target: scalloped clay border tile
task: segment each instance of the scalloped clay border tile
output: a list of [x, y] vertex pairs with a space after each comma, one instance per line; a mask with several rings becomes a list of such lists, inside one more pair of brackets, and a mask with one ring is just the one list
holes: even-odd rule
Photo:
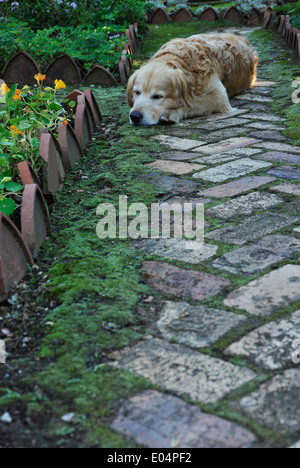
[[[63, 99], [62, 105], [65, 110], [69, 115], [70, 117], [72, 114], [74, 119], [74, 114], [76, 113], [77, 103], [78, 96], [83, 94], [83, 92], [79, 90], [75, 89], [70, 93]], [[76, 104], [74, 108], [70, 108], [70, 107], [68, 103], [72, 101], [76, 103], [74, 104]]]
[[[254, 25], [260, 25], [263, 21], [263, 20], [262, 16], [260, 12], [257, 8], [253, 7], [252, 11], [251, 12], [248, 20], [249, 24]], [[270, 16], [271, 18], [271, 15]]]
[[285, 17], [284, 15], [280, 15], [277, 31], [280, 35], [282, 32], [284, 27], [285, 21]]
[[43, 134], [50, 134], [52, 138], [56, 150], [57, 164], [61, 180], [63, 180], [65, 176], [65, 171], [64, 169], [62, 160], [63, 156], [62, 154], [62, 150], [58, 141], [52, 131], [47, 128], [43, 129], [40, 129], [40, 135]]
[[132, 31], [128, 28], [125, 33], [125, 34], [129, 41], [132, 46], [133, 52], [135, 53], [137, 48], [136, 45], [134, 36], [132, 35]]
[[276, 13], [273, 12], [264, 22], [263, 28], [264, 27], [265, 29], [269, 29], [273, 28], [273, 29], [277, 26], [275, 26], [277, 18], [277, 17]]
[[46, 83], [54, 83], [55, 79], [60, 79], [67, 83], [81, 83], [82, 79], [80, 70], [76, 63], [71, 57], [66, 54], [63, 54], [52, 61], [47, 67], [45, 71], [46, 77]]
[[182, 22], [186, 23], [192, 21], [193, 19], [193, 17], [191, 13], [185, 8], [181, 8], [181, 9], [177, 11], [173, 17], [173, 21], [176, 22]]
[[219, 15], [216, 10], [211, 7], [208, 7], [198, 16], [197, 21], [205, 21], [214, 22], [218, 20], [219, 20]]
[[84, 79], [84, 84], [88, 84], [92, 83], [96, 84], [100, 84], [103, 86], [107, 86], [109, 87], [114, 86], [118, 86], [118, 83], [114, 76], [107, 70], [103, 67], [99, 65], [95, 65], [86, 75]]
[[127, 73], [125, 63], [122, 56], [122, 59], [120, 60], [118, 65], [119, 67], [120, 80], [123, 85], [125, 85], [127, 82]]
[[74, 130], [77, 137], [82, 148], [85, 149], [86, 147], [89, 143], [92, 137], [87, 110], [85, 106], [81, 104], [77, 106], [76, 114], [75, 119], [75, 126]]
[[284, 26], [282, 32], [282, 36], [285, 40], [288, 32], [291, 28], [290, 23], [290, 18], [289, 16], [285, 16], [285, 21]]
[[51, 234], [51, 223], [46, 203], [41, 191], [36, 183], [31, 185], [26, 185], [23, 191], [21, 213], [21, 228], [23, 237], [34, 256], [37, 256], [37, 254], [46, 237]]
[[3, 70], [2, 79], [7, 83], [33, 84], [37, 83], [33, 77], [40, 72], [39, 66], [31, 56], [25, 52], [22, 51], [15, 54], [6, 64]]
[[236, 23], [241, 25], [244, 24], [244, 19], [243, 15], [236, 7], [232, 6], [233, 7], [228, 8], [224, 15], [224, 19], [231, 22]]
[[28, 161], [24, 161], [17, 164], [17, 165], [22, 182], [24, 186], [28, 184], [37, 184], [40, 188], [41, 186], [41, 182], [39, 178], [31, 164]]
[[47, 133], [41, 133], [40, 139], [39, 154], [43, 161], [43, 194], [48, 195], [55, 195], [62, 187], [62, 180], [60, 176], [57, 159], [57, 153], [55, 144], [51, 135]]
[[63, 123], [59, 123], [58, 128], [58, 135], [59, 141], [62, 151], [62, 155], [63, 155], [62, 159], [65, 171], [70, 172], [76, 165], [79, 162], [83, 155], [82, 149], [77, 137], [73, 129], [70, 125], [64, 125]]
[[164, 9], [160, 8], [158, 8], [158, 9], [154, 11], [150, 19], [149, 23], [152, 24], [158, 25], [163, 24], [165, 24], [169, 22], [170, 18], [166, 11]]
[[85, 91], [84, 89], [84, 94], [89, 102], [94, 116], [95, 122], [97, 127], [99, 126], [102, 120], [102, 115], [99, 107], [95, 97], [91, 90], [90, 89], [86, 89]]
[[137, 35], [133, 24], [132, 23], [129, 27], [129, 31], [134, 42], [137, 49], [138, 37]]
[[2, 213], [0, 213], [0, 301], [5, 300], [10, 290], [23, 278], [27, 271], [28, 265], [32, 266], [34, 263], [29, 249], [23, 237], [13, 222], [6, 216]]
[[95, 132], [96, 128], [96, 124], [95, 122], [93, 113], [89, 102], [84, 94], [78, 96], [78, 105], [85, 105], [86, 107], [89, 120], [89, 123], [92, 135]]
[[273, 11], [272, 7], [268, 6], [266, 6], [263, 13], [263, 20], [264, 22], [268, 21], [270, 17], [273, 12]]

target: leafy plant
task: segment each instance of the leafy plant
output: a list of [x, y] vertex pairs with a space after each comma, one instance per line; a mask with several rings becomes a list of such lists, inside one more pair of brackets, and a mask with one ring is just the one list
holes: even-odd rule
[[32, 88], [25, 86], [20, 90], [16, 84], [9, 89], [7, 85], [3, 82], [0, 88], [0, 94], [3, 108], [0, 112], [0, 211], [8, 215], [12, 214], [15, 209], [16, 205], [14, 198], [19, 195], [22, 190], [22, 186], [16, 181], [17, 173], [16, 166], [18, 162], [29, 160], [38, 173], [42, 163], [39, 155], [39, 130], [46, 127], [52, 130], [56, 129], [58, 122], [68, 123], [66, 119], [66, 113], [61, 104], [57, 99], [57, 91], [67, 86], [60, 80], [55, 80], [55, 87], [43, 87], [43, 82], [45, 79], [45, 75], [37, 74], [35, 78], [37, 82], [37, 86]]
[[293, 3], [286, 5], [280, 6], [273, 9], [276, 11], [282, 12], [286, 12], [290, 15], [291, 19], [291, 23], [293, 27], [300, 28], [300, 1], [296, 2], [298, 3]]
[[76, 27], [81, 24], [88, 24], [94, 27], [98, 27], [100, 23], [123, 25], [132, 23], [138, 21], [141, 25], [145, 22], [146, 4], [146, 0], [118, 0], [116, 3], [109, 0], [93, 0], [92, 2], [87, 0], [77, 0], [73, 1], [67, 0], [24, 0], [19, 2], [7, 0], [7, 1], [2, 0], [0, 3], [0, 16], [11, 17], [28, 22], [31, 27], [35, 30], [59, 26], [71, 26]]
[[108, 34], [117, 31], [125, 31], [126, 27], [121, 26], [115, 27], [114, 25], [106, 26], [102, 25], [96, 28], [88, 25], [82, 25], [75, 28], [71, 27], [60, 27], [56, 26], [48, 29], [38, 30], [35, 32], [25, 23], [14, 20], [9, 20], [4, 22], [0, 20], [0, 65], [3, 67], [7, 60], [14, 54], [20, 50], [25, 50], [39, 63], [40, 67], [44, 67], [56, 57], [65, 53], [76, 59], [80, 60], [87, 69], [96, 64], [100, 64], [114, 73], [116, 66], [121, 58], [124, 42], [128, 42], [125, 36], [118, 39], [109, 40]]

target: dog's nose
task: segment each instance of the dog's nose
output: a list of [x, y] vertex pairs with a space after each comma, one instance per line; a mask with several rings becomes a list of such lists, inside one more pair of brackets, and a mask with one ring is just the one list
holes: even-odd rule
[[137, 111], [134, 111], [130, 113], [130, 117], [133, 123], [135, 124], [139, 124], [142, 119], [143, 115], [142, 113]]

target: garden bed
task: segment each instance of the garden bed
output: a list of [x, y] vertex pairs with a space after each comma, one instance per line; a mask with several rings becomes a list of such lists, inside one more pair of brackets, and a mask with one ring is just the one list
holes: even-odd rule
[[101, 113], [91, 90], [73, 92], [64, 98], [61, 104], [56, 92], [67, 87], [62, 80], [56, 80], [53, 88], [45, 85], [46, 75], [36, 74], [35, 79], [37, 84], [34, 88], [26, 85], [20, 90], [15, 84], [10, 89], [5, 82], [1, 84], [2, 108], [0, 115], [0, 162], [1, 166], [0, 179], [0, 301], [5, 300], [10, 291], [27, 271], [27, 265], [33, 265], [33, 257], [36, 257], [41, 246], [51, 232], [51, 225], [48, 206], [55, 202], [56, 193], [62, 189], [64, 177], [80, 160], [93, 135], [101, 121]]

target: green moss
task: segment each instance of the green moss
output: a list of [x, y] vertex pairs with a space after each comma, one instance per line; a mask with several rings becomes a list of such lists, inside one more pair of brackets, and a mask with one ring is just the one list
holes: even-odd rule
[[278, 82], [272, 94], [273, 100], [270, 106], [271, 110], [286, 117], [286, 123], [287, 129], [282, 133], [286, 136], [293, 139], [296, 145], [300, 145], [300, 104], [293, 104], [292, 95], [295, 90], [292, 86], [295, 79], [299, 76], [300, 68], [295, 59], [295, 55], [293, 51], [287, 48], [284, 41], [278, 34], [269, 32], [264, 30], [257, 30], [248, 36], [252, 43], [257, 46], [261, 65], [259, 67], [260, 78]]

